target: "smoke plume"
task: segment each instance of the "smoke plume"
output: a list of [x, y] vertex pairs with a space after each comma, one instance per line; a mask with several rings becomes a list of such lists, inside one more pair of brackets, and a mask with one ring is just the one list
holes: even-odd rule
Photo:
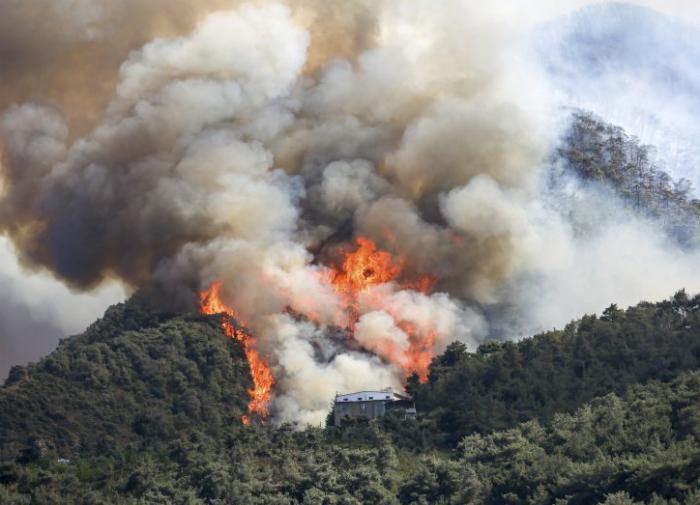
[[[562, 212], [548, 204], [539, 192], [539, 176], [557, 133], [548, 117], [546, 90], [536, 71], [515, 53], [519, 32], [505, 29], [499, 18], [470, 0], [396, 0], [341, 2], [132, 1], [114, 2], [71, 2], [70, 15], [61, 10], [37, 35], [26, 28], [47, 2], [18, 3], [2, 21], [25, 29], [0, 31], [0, 49], [10, 55], [0, 87], [3, 193], [0, 202], [0, 229], [10, 237], [26, 267], [47, 271], [75, 289], [89, 290], [115, 278], [132, 288], [155, 285], [168, 293], [167, 302], [193, 308], [199, 292], [219, 280], [224, 298], [250, 330], [277, 380], [271, 410], [274, 419], [318, 424], [335, 392], [389, 386], [399, 388], [411, 373], [423, 374], [432, 357], [457, 338], [473, 349], [487, 337], [509, 337], [536, 327], [534, 313], [542, 325], [557, 324], [575, 310], [596, 310], [626, 289], [592, 290], [612, 284], [601, 274], [581, 280], [581, 272], [597, 263], [623, 268], [621, 276], [631, 280], [653, 262], [665, 261], [667, 252], [657, 243], [635, 264], [611, 262], [601, 256], [620, 236], [612, 223], [593, 238], [579, 236]], [[393, 275], [352, 294], [339, 272], [360, 236], [372, 243], [368, 258], [381, 260]], [[670, 279], [683, 282], [684, 265], [675, 261], [675, 277], [659, 276], [659, 289], [640, 290], [643, 297], [667, 292]], [[629, 244], [643, 241], [645, 223], [627, 224]], [[26, 68], [37, 58], [48, 63], [30, 78]], [[585, 294], [574, 307], [561, 307], [563, 297]], [[532, 298], [536, 289], [543, 289], [542, 300]]]

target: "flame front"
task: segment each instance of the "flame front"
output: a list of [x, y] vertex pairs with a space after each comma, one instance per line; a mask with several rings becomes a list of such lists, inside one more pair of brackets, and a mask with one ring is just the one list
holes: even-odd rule
[[409, 336], [410, 344], [408, 350], [402, 350], [390, 345], [381, 345], [383, 357], [402, 369], [406, 378], [414, 373], [418, 374], [420, 381], [425, 383], [428, 379], [429, 368], [433, 355], [433, 348], [437, 334], [433, 328], [419, 328], [413, 323], [404, 320], [387, 302], [382, 291], [372, 291], [373, 287], [383, 284], [395, 282], [401, 289], [417, 291], [424, 293], [431, 291], [435, 283], [434, 277], [425, 274], [409, 280], [403, 278], [406, 262], [405, 258], [392, 256], [389, 252], [378, 250], [376, 244], [367, 238], [359, 237], [356, 242], [358, 248], [346, 254], [340, 269], [332, 269], [328, 278], [345, 305], [345, 309], [349, 316], [348, 330], [353, 333], [360, 316], [359, 301], [361, 295], [370, 300], [373, 309], [385, 311], [393, 318], [397, 328]]
[[224, 303], [220, 295], [222, 282], [216, 282], [200, 295], [200, 311], [206, 315], [223, 314], [224, 318], [222, 322], [223, 329], [228, 337], [236, 339], [243, 344], [245, 355], [249, 365], [254, 386], [247, 391], [250, 398], [248, 406], [248, 414], [242, 416], [242, 422], [247, 425], [251, 423], [253, 414], [262, 419], [266, 419], [269, 413], [269, 404], [273, 386], [275, 381], [267, 361], [261, 357], [256, 347], [255, 339], [248, 333], [242, 329], [234, 326], [230, 320], [234, 319], [241, 323], [236, 311]]
[[[355, 250], [345, 253], [340, 268], [330, 267], [321, 280], [332, 287], [341, 302], [342, 314], [338, 314], [336, 324], [346, 327], [350, 336], [354, 337], [357, 324], [361, 316], [361, 300], [365, 310], [368, 306], [373, 310], [380, 310], [390, 315], [396, 327], [406, 334], [409, 340], [408, 348], [400, 348], [387, 341], [377, 342], [375, 348], [380, 356], [398, 367], [406, 378], [415, 373], [422, 382], [426, 382], [438, 332], [428, 324], [421, 327], [414, 322], [405, 320], [387, 299], [389, 293], [377, 288], [387, 284], [393, 284], [402, 290], [417, 291], [428, 295], [436, 282], [432, 276], [425, 275], [406, 278], [405, 272], [406, 260], [388, 252], [379, 250], [374, 242], [364, 237], [358, 237]], [[250, 424], [254, 415], [263, 420], [269, 415], [269, 403], [275, 382], [268, 361], [259, 354], [254, 337], [243, 329], [234, 325], [231, 321], [236, 320], [240, 325], [245, 326], [237, 312], [223, 301], [221, 295], [222, 283], [217, 281], [200, 294], [200, 310], [204, 315], [224, 314], [222, 325], [227, 336], [241, 342], [250, 368], [254, 387], [248, 390], [249, 398], [248, 413], [242, 417], [243, 424]], [[311, 320], [320, 322], [312, 308], [314, 304], [307, 303], [302, 313]]]
[[370, 240], [360, 236], [357, 240], [357, 249], [353, 252], [346, 255], [340, 271], [332, 270], [332, 283], [338, 291], [353, 295], [371, 286], [394, 281], [402, 273], [404, 266], [404, 259], [395, 260], [388, 252], [378, 251], [376, 245]]

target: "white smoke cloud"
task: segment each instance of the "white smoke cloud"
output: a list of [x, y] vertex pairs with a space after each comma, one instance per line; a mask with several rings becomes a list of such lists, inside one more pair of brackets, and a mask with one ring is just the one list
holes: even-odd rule
[[319, 351], [314, 348], [314, 342], [320, 340], [322, 344], [326, 337], [312, 325], [300, 323], [287, 316], [272, 317], [269, 334], [275, 336], [275, 346], [279, 357], [276, 371], [279, 378], [278, 388], [280, 392], [274, 403], [274, 408], [279, 419], [293, 420], [305, 424], [318, 424], [324, 421], [329, 409], [331, 401], [337, 393], [389, 387], [393, 387], [399, 390], [403, 387], [399, 375], [393, 367], [384, 363], [378, 358], [355, 352], [342, 351], [319, 363], [318, 357]]
[[539, 219], [532, 224], [541, 238], [542, 259], [530, 268], [526, 279], [518, 279], [505, 287], [527, 315], [518, 322], [519, 327], [510, 329], [512, 334], [529, 334], [562, 326], [573, 319], [585, 314], [599, 313], [612, 302], [624, 308], [642, 301], [656, 301], [668, 298], [682, 287], [692, 293], [700, 292], [700, 275], [695, 267], [700, 259], [700, 251], [682, 249], [661, 230], [659, 223], [635, 215], [610, 193], [591, 187], [574, 186], [565, 201], [549, 202], [548, 208], [539, 208]]
[[355, 337], [358, 342], [366, 348], [376, 353], [380, 356], [388, 359], [395, 355], [402, 357], [410, 347], [410, 340], [408, 335], [396, 325], [394, 318], [389, 314], [383, 311], [374, 311], [363, 314], [358, 321], [355, 331]]
[[382, 195], [390, 192], [390, 186], [388, 182], [376, 174], [375, 167], [366, 160], [353, 160], [349, 161], [338, 161], [330, 164], [323, 170], [323, 179], [319, 189], [321, 201], [326, 211], [339, 217], [346, 217], [351, 216], [353, 211], [368, 204]]

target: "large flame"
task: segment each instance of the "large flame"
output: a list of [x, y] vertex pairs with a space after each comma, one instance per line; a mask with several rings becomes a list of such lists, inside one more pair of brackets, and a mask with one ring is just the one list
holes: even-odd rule
[[[427, 381], [437, 332], [433, 327], [422, 327], [401, 317], [398, 310], [387, 301], [388, 292], [376, 288], [386, 284], [394, 284], [403, 290], [411, 290], [426, 293], [431, 291], [436, 280], [431, 276], [422, 275], [407, 279], [405, 273], [406, 258], [395, 256], [388, 252], [379, 250], [374, 242], [364, 237], [358, 237], [355, 250], [344, 252], [342, 264], [338, 267], [330, 267], [323, 280], [331, 285], [341, 301], [343, 312], [336, 322], [346, 327], [350, 335], [354, 336], [356, 325], [360, 318], [360, 300], [373, 310], [381, 310], [392, 317], [396, 326], [408, 336], [410, 342], [407, 349], [392, 345], [389, 339], [384, 342], [377, 343], [376, 349], [380, 350], [380, 355], [402, 370], [406, 378], [415, 373], [423, 383]], [[248, 390], [250, 398], [247, 414], [241, 418], [244, 423], [249, 425], [254, 415], [264, 420], [268, 415], [272, 389], [275, 382], [269, 364], [258, 352], [254, 337], [231, 321], [244, 325], [236, 311], [225, 303], [221, 297], [222, 282], [215, 282], [200, 294], [200, 309], [203, 314], [224, 314], [222, 325], [227, 336], [242, 342], [251, 371], [254, 387]], [[305, 303], [307, 310], [303, 315], [317, 321], [314, 311]]]
[[343, 293], [355, 294], [371, 286], [396, 280], [403, 271], [405, 261], [401, 258], [395, 260], [389, 252], [379, 251], [373, 241], [360, 236], [357, 240], [357, 249], [345, 255], [341, 270], [332, 269], [331, 281], [337, 290]]
[[433, 347], [437, 334], [434, 328], [419, 328], [416, 324], [403, 320], [396, 310], [387, 303], [386, 296], [381, 290], [372, 290], [373, 287], [389, 283], [397, 283], [401, 289], [419, 291], [426, 294], [434, 287], [435, 281], [433, 276], [422, 275], [412, 279], [404, 278], [406, 260], [402, 257], [396, 257], [388, 252], [379, 250], [374, 242], [364, 237], [358, 237], [356, 250], [346, 253], [340, 269], [332, 268], [328, 278], [343, 301], [349, 317], [348, 330], [353, 333], [360, 314], [359, 307], [360, 295], [376, 310], [382, 310], [392, 317], [397, 328], [401, 329], [409, 337], [410, 343], [408, 350], [400, 349], [388, 343], [381, 344], [382, 356], [403, 370], [406, 377], [414, 373], [418, 374], [420, 381], [425, 383], [428, 379], [429, 368], [433, 355]]
[[222, 282], [215, 282], [200, 295], [200, 309], [202, 313], [210, 315], [219, 314], [225, 315], [222, 325], [227, 336], [235, 339], [243, 344], [244, 350], [250, 368], [254, 386], [248, 392], [250, 399], [248, 406], [248, 413], [242, 417], [243, 424], [251, 424], [252, 416], [256, 415], [263, 420], [270, 414], [268, 408], [273, 386], [275, 381], [267, 361], [261, 357], [255, 346], [255, 339], [248, 333], [239, 327], [233, 326], [232, 319], [242, 324], [235, 310], [224, 303], [220, 295]]

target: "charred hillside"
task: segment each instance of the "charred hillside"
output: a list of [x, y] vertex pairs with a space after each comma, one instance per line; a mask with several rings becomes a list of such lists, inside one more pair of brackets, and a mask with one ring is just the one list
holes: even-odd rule
[[245, 408], [246, 389], [250, 384], [250, 375], [240, 344], [224, 336], [217, 317], [159, 314], [146, 308], [138, 297], [111, 308], [83, 334], [63, 340], [57, 350], [37, 364], [13, 368], [4, 386], [0, 390], [0, 458], [32, 461], [38, 458], [72, 458], [79, 454], [109, 453], [189, 436], [196, 430], [215, 437], [224, 426], [236, 422]]

